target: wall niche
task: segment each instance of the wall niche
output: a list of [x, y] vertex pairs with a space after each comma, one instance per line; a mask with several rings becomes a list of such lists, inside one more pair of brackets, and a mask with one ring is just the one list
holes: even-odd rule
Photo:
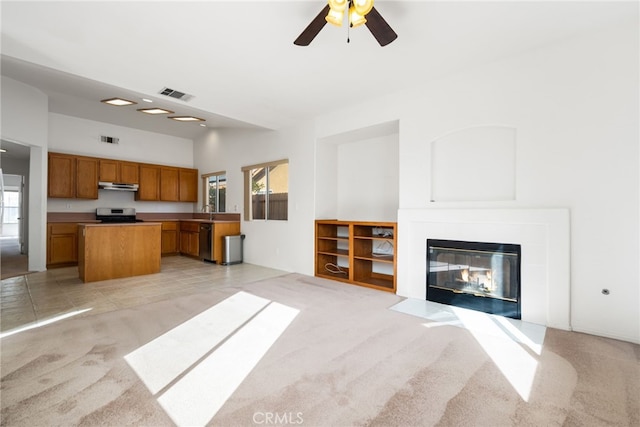
[[398, 196], [399, 174], [399, 121], [392, 121], [326, 137], [318, 140], [316, 148], [316, 218], [333, 218], [346, 220], [373, 221], [396, 221], [399, 202]]

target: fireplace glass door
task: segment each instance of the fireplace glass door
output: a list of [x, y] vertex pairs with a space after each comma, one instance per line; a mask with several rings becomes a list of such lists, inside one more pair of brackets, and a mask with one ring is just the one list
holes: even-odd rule
[[510, 244], [427, 239], [427, 300], [520, 319], [520, 264], [521, 250], [520, 245]]

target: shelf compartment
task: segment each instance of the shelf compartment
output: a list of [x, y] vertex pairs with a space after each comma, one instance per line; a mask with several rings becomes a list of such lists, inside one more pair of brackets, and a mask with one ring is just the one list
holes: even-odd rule
[[[329, 254], [323, 253], [317, 253], [316, 258], [316, 275], [319, 275], [335, 277], [340, 277], [345, 279], [349, 279], [349, 260], [348, 255]], [[342, 271], [345, 273], [333, 272], [326, 269], [329, 268], [334, 271]]]
[[[381, 288], [385, 290], [395, 290], [395, 278], [393, 274], [394, 264], [387, 264], [383, 265], [378, 262], [379, 261], [357, 258], [354, 261], [353, 281], [366, 286], [371, 285], [372, 287]], [[388, 273], [379, 270], [388, 270], [392, 270]]]
[[382, 262], [393, 262], [395, 249], [393, 241], [389, 239], [369, 238], [354, 237], [353, 247], [354, 249], [354, 257], [363, 258], [374, 260], [378, 260]]
[[389, 239], [393, 240], [395, 235], [395, 230], [396, 226], [392, 223], [371, 223], [366, 225], [354, 225], [354, 237], [359, 238], [374, 238]]
[[316, 241], [316, 252], [338, 254], [348, 256], [349, 254], [349, 250], [348, 239], [336, 238], [318, 238]]

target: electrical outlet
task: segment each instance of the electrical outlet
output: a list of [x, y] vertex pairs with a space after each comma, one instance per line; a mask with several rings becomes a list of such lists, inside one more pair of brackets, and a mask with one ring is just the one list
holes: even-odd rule
[[72, 205], [69, 203], [67, 203], [66, 206], [67, 209], [71, 209]]

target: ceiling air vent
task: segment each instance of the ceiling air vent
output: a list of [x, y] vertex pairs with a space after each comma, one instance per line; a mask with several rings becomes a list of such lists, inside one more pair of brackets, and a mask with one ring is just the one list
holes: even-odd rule
[[101, 142], [112, 144], [118, 144], [119, 140], [120, 139], [116, 137], [106, 136], [103, 135], [99, 138], [101, 138]]
[[188, 101], [193, 98], [193, 95], [186, 94], [186, 93], [175, 90], [165, 87], [159, 92], [162, 96], [163, 95], [184, 101]]

